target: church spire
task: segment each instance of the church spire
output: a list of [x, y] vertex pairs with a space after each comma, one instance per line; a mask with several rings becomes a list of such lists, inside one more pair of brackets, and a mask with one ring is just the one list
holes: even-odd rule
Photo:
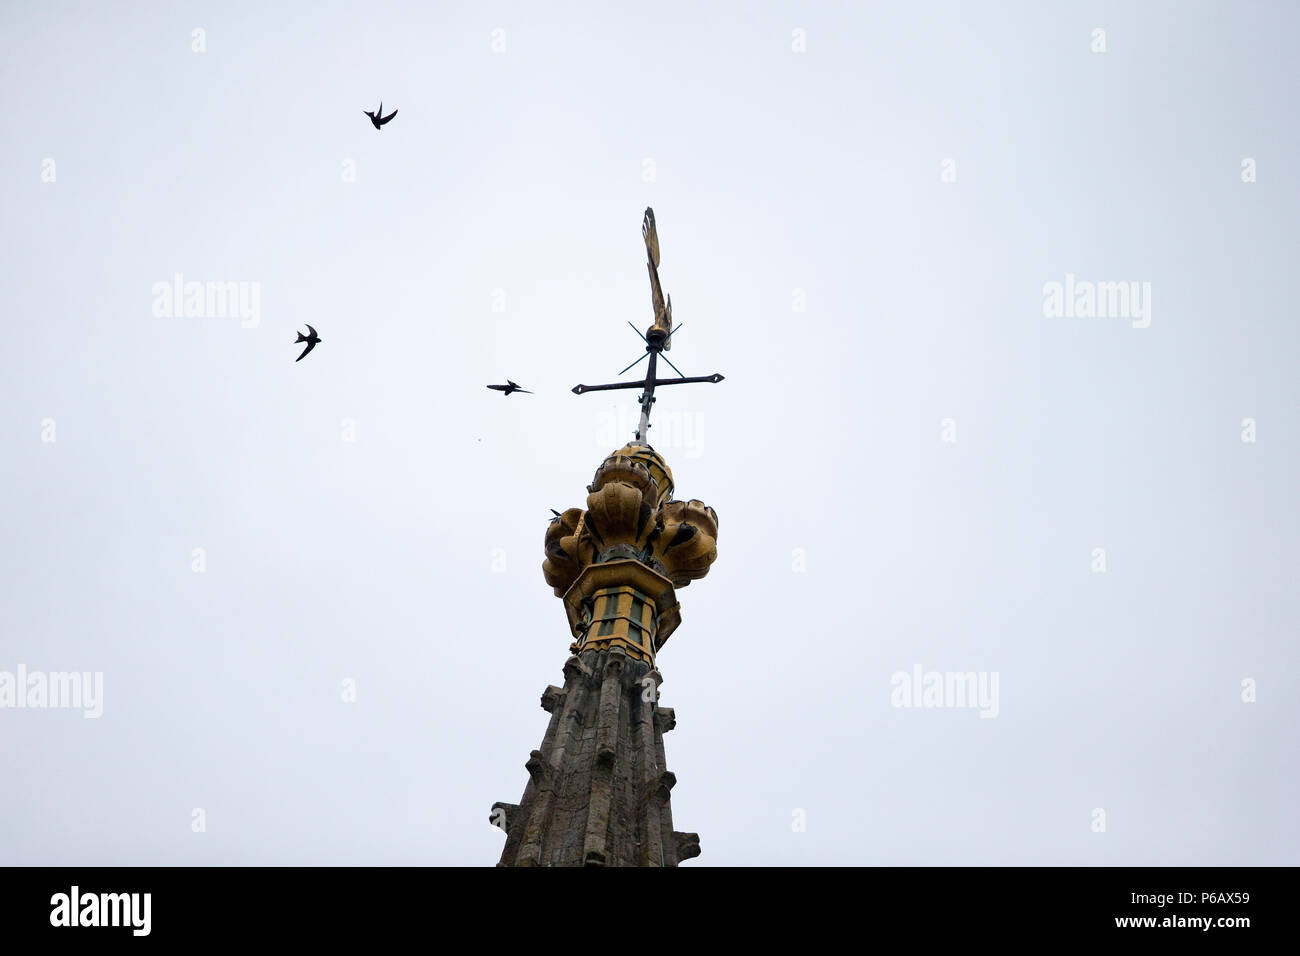
[[575, 387], [574, 392], [642, 386], [642, 417], [634, 441], [605, 458], [587, 489], [586, 508], [571, 508], [551, 521], [545, 536], [542, 574], [564, 606], [573, 640], [563, 669], [564, 686], [547, 686], [540, 703], [551, 716], [541, 744], [525, 764], [530, 776], [520, 804], [494, 803], [490, 820], [507, 833], [499, 866], [673, 866], [700, 853], [698, 835], [674, 830], [669, 796], [677, 778], [666, 768], [663, 735], [675, 727], [675, 712], [658, 706], [660, 675], [655, 657], [682, 620], [675, 590], [705, 576], [717, 554], [718, 519], [714, 510], [698, 500], [675, 501], [673, 476], [664, 458], [645, 442], [655, 385], [721, 381], [722, 376], [656, 380], [655, 364], [671, 337], [671, 305], [658, 284], [658, 243], [652, 210], [647, 209], [643, 229], [649, 256], [655, 321], [644, 337], [651, 363], [644, 382]]

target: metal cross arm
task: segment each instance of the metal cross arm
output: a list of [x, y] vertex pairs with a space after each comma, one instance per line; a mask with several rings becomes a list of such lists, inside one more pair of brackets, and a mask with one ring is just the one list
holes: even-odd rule
[[[591, 386], [580, 384], [573, 387], [572, 391], [576, 394], [582, 394], [586, 392], [621, 389], [638, 388], [649, 385], [648, 381], [631, 381]], [[716, 373], [708, 376], [686, 377], [667, 379], [657, 379], [652, 385], [659, 386], [693, 383], [718, 383], [724, 380], [724, 375]]]

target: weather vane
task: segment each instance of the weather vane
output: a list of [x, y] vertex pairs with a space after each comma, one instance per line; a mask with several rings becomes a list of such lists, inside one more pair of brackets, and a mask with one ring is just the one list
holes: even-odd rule
[[[649, 357], [648, 371], [644, 380], [590, 386], [580, 384], [571, 389], [575, 394], [616, 389], [644, 388], [638, 401], [642, 411], [634, 439], [638, 442], [647, 442], [651, 408], [655, 400], [654, 391], [657, 386], [696, 383], [719, 383], [725, 378], [720, 374], [692, 377], [685, 376], [662, 354], [670, 349], [672, 336], [682, 325], [672, 328], [672, 313], [671, 296], [664, 297], [657, 270], [660, 260], [659, 246], [653, 210], [647, 207], [643, 220], [642, 231], [648, 254], [648, 265], [655, 321], [643, 336], [632, 322], [628, 323], [646, 344], [645, 353], [618, 374], [622, 374]], [[657, 360], [662, 357], [679, 377], [662, 379], [656, 378]]]

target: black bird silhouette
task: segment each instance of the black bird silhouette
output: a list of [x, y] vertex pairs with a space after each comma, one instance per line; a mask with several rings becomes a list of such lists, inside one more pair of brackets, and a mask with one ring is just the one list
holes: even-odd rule
[[386, 117], [382, 116], [382, 100], [376, 112], [363, 111], [370, 119], [374, 127], [378, 130], [396, 116], [398, 111], [396, 109]]
[[310, 332], [310, 336], [305, 336], [301, 333], [297, 333], [297, 338], [294, 344], [306, 342], [307, 346], [295, 362], [302, 360], [321, 340], [314, 328], [308, 324], [306, 327]]
[[534, 394], [530, 391], [524, 390], [511, 380], [507, 380], [507, 385], [486, 385], [487, 388], [503, 392], [507, 396], [515, 392], [521, 392], [527, 394]]

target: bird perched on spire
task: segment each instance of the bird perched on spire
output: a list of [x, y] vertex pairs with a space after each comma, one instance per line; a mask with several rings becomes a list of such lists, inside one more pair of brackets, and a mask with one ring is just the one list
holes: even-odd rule
[[507, 380], [507, 385], [492, 384], [485, 386], [490, 389], [500, 391], [507, 396], [515, 392], [521, 392], [527, 394], [534, 394], [530, 391], [524, 390], [511, 380]]
[[378, 130], [396, 116], [398, 111], [395, 110], [387, 116], [382, 116], [382, 100], [376, 112], [363, 111], [370, 119], [374, 127]]
[[314, 328], [308, 324], [306, 327], [311, 335], [305, 336], [301, 333], [297, 333], [297, 338], [294, 344], [306, 342], [307, 346], [295, 361], [301, 361], [321, 340]]

